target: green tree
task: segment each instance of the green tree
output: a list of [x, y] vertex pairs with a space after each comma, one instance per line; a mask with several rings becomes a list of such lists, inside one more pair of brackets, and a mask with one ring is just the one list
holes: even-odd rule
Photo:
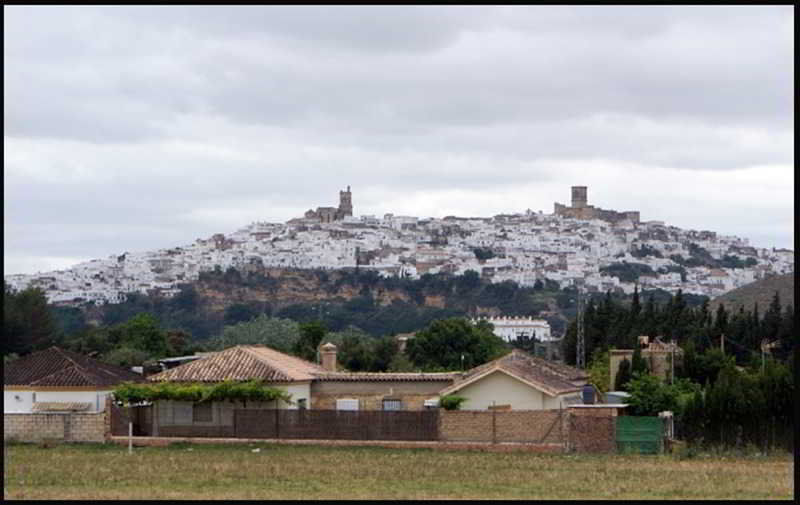
[[631, 374], [640, 373], [648, 373], [648, 366], [647, 361], [643, 358], [641, 349], [637, 343], [634, 349], [632, 357], [631, 366]]
[[391, 372], [412, 372], [417, 370], [414, 365], [406, 355], [405, 353], [399, 352], [393, 356], [386, 371]]
[[391, 336], [386, 336], [379, 339], [374, 340], [373, 346], [373, 358], [371, 371], [378, 372], [384, 372], [388, 371], [395, 357], [399, 352], [399, 345], [396, 339]]
[[355, 372], [361, 372], [372, 371], [374, 356], [372, 346], [375, 340], [357, 327], [351, 326], [341, 331], [328, 333], [320, 343], [329, 342], [337, 346], [337, 365], [341, 368]]
[[101, 361], [118, 366], [129, 368], [133, 366], [141, 366], [148, 360], [149, 354], [145, 351], [126, 346], [116, 348], [104, 354], [100, 357]]
[[627, 385], [632, 378], [631, 371], [631, 364], [625, 357], [620, 363], [618, 369], [615, 379], [614, 388], [617, 391], [624, 391], [627, 389]]
[[16, 292], [4, 281], [3, 320], [3, 355], [14, 353], [22, 355], [36, 350], [40, 350], [57, 343], [57, 327], [52, 313], [48, 305], [44, 291], [38, 288], [29, 288]]
[[677, 400], [677, 393], [674, 389], [667, 385], [662, 383], [658, 378], [652, 375], [644, 373], [634, 373], [632, 378], [628, 384], [628, 391], [630, 395], [628, 399], [628, 414], [636, 416], [656, 416], [660, 412], [665, 411], [675, 411], [678, 405]]
[[235, 303], [235, 304], [230, 305], [225, 309], [224, 318], [223, 318], [226, 325], [233, 325], [242, 322], [246, 322], [251, 320], [259, 315], [259, 310], [250, 304]]
[[295, 343], [293, 347], [293, 353], [298, 356], [309, 361], [315, 362], [317, 359], [317, 350], [327, 332], [326, 326], [319, 320], [300, 324], [299, 328], [300, 334], [299, 338]]
[[448, 370], [461, 370], [463, 357], [463, 366], [465, 370], [484, 363], [500, 356], [506, 352], [507, 348], [503, 340], [495, 335], [485, 326], [476, 326], [461, 317], [435, 321], [423, 330], [417, 332], [415, 338], [409, 340], [407, 347], [407, 352], [410, 359], [417, 367], [429, 370], [443, 369]]
[[589, 383], [594, 384], [600, 392], [604, 392], [608, 391], [611, 385], [610, 374], [610, 369], [609, 354], [608, 350], [596, 349], [591, 358], [587, 371], [589, 375]]
[[168, 354], [172, 356], [177, 356], [182, 355], [188, 352], [191, 346], [191, 336], [189, 333], [182, 330], [171, 330], [166, 333], [167, 346]]
[[704, 435], [706, 431], [706, 409], [703, 394], [700, 390], [692, 394], [691, 399], [684, 408], [680, 417], [678, 418], [683, 428], [681, 435], [692, 445], [698, 445], [702, 444]]
[[168, 353], [168, 346], [165, 332], [160, 328], [156, 319], [150, 313], [143, 313], [136, 316], [125, 323], [119, 325], [118, 329], [121, 334], [120, 342], [125, 346], [143, 351], [152, 357], [165, 357]]
[[221, 336], [211, 341], [208, 346], [210, 350], [222, 350], [237, 345], [264, 345], [282, 352], [291, 353], [300, 338], [300, 325], [296, 322], [288, 319], [274, 318], [262, 314], [247, 322], [241, 322], [224, 328]]

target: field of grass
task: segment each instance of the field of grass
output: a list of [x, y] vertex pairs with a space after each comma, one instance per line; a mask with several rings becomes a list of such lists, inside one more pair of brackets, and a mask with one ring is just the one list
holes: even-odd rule
[[360, 447], [293, 446], [264, 444], [242, 445], [194, 445], [178, 444], [168, 447], [140, 447], [130, 456], [125, 446], [96, 444], [84, 445], [62, 444], [47, 449], [35, 444], [13, 444], [7, 448], [5, 467], [6, 499], [476, 499], [792, 499], [794, 488], [792, 455], [740, 457], [702, 455], [682, 460], [671, 455], [580, 455], [446, 451]]

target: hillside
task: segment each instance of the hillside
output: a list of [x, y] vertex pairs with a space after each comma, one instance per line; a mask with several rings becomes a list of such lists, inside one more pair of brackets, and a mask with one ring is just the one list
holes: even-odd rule
[[[51, 303], [78, 304], [84, 302], [119, 304], [133, 291], [144, 294], [158, 292], [174, 297], [183, 284], [198, 281], [205, 274], [233, 269], [245, 275], [279, 269], [329, 272], [359, 269], [387, 277], [419, 280], [427, 274], [462, 274], [473, 270], [482, 279], [498, 285], [509, 280], [529, 289], [546, 280], [560, 289], [582, 283], [589, 292], [623, 291], [631, 295], [635, 288], [715, 297], [768, 274], [781, 275], [794, 270], [793, 251], [750, 247], [745, 239], [707, 231], [685, 230], [654, 221], [627, 225], [528, 212], [487, 218], [425, 218], [387, 214], [383, 219], [368, 216], [332, 222], [253, 223], [229, 234], [218, 233], [190, 244], [151, 251], [127, 252], [85, 262], [66, 270], [4, 276], [7, 284], [16, 290], [39, 286]], [[276, 289], [308, 301], [302, 290], [305, 281], [296, 276], [295, 283], [277, 284], [270, 278], [258, 288]], [[426, 304], [443, 303], [437, 297]]]
[[[170, 297], [132, 293], [123, 303], [102, 305], [82, 304], [87, 320], [96, 325], [110, 325], [123, 322], [140, 312], [148, 312], [156, 316], [165, 327], [182, 329], [201, 340], [218, 334], [224, 325], [243, 321], [262, 313], [298, 321], [323, 320], [329, 329], [336, 331], [354, 325], [375, 336], [414, 331], [426, 326], [431, 320], [455, 316], [530, 315], [548, 319], [555, 334], [563, 333], [568, 318], [574, 310], [574, 295], [559, 289], [555, 283], [545, 283], [538, 289], [520, 287], [512, 282], [490, 283], [474, 273], [458, 276], [445, 274], [425, 275], [416, 280], [380, 277], [376, 272], [351, 269], [328, 271], [320, 270], [271, 268], [240, 272], [234, 269], [201, 273], [199, 280], [181, 285], [180, 294]], [[64, 306], [58, 313], [73, 313]]]
[[726, 309], [730, 312], [738, 311], [740, 306], [744, 306], [746, 311], [752, 310], [754, 304], [758, 303], [759, 310], [763, 313], [769, 305], [776, 291], [778, 291], [782, 307], [790, 302], [794, 307], [794, 295], [795, 289], [793, 273], [769, 277], [743, 286], [728, 292], [711, 300], [709, 305], [712, 313], [716, 311], [720, 304], [724, 304]]
[[[556, 283], [548, 281], [533, 287], [521, 287], [513, 282], [492, 283], [471, 271], [463, 275], [427, 274], [418, 279], [381, 277], [375, 271], [286, 269], [269, 268], [240, 272], [234, 269], [202, 273], [197, 281], [183, 284], [178, 294], [172, 297], [132, 293], [125, 302], [105, 305], [83, 304], [81, 308], [58, 307], [62, 325], [81, 326], [66, 319], [84, 311], [86, 320], [95, 325], [114, 325], [125, 321], [142, 312], [152, 313], [165, 328], [186, 330], [197, 341], [218, 335], [224, 326], [247, 320], [260, 314], [299, 321], [323, 320], [329, 330], [339, 331], [353, 325], [374, 336], [412, 332], [427, 326], [432, 320], [458, 316], [531, 316], [547, 320], [554, 335], [563, 335], [568, 322], [575, 317], [576, 295], [574, 288], [559, 289]], [[645, 291], [643, 297], [653, 296], [659, 304], [671, 296], [666, 291]], [[706, 297], [688, 294], [684, 298], [690, 306], [699, 305]], [[614, 297], [628, 304], [630, 296], [617, 293]], [[604, 293], [594, 293], [597, 302], [604, 297]]]

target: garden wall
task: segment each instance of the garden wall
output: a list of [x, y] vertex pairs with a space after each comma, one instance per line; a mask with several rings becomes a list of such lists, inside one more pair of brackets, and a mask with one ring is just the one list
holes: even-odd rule
[[510, 442], [563, 443], [565, 411], [554, 409], [549, 410], [485, 411], [440, 411], [439, 440], [446, 441], [495, 442], [497, 443]]
[[54, 439], [71, 442], [105, 442], [106, 422], [106, 414], [102, 413], [50, 413], [28, 414], [4, 414], [4, 440], [10, 439], [25, 442], [35, 442], [47, 439]]

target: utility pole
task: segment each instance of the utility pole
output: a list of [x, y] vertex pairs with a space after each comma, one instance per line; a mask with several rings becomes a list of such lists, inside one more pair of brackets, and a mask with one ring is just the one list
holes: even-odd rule
[[585, 369], [585, 346], [584, 323], [583, 311], [582, 288], [582, 282], [577, 282], [577, 317], [576, 324], [577, 336], [576, 365], [578, 369]]
[[671, 344], [671, 358], [670, 363], [671, 367], [670, 376], [670, 385], [674, 384], [674, 366], [675, 354], [676, 342], [674, 338], [673, 337]]
[[721, 351], [724, 356], [725, 352], [725, 345], [724, 347], [725, 340], [725, 336], [723, 332], [721, 335]]

